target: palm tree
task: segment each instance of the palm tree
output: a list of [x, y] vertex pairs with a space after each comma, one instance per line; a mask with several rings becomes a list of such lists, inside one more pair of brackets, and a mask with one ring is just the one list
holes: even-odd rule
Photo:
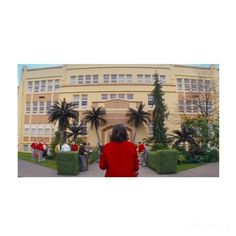
[[175, 130], [173, 131], [174, 135], [170, 135], [172, 136], [172, 139], [177, 140], [173, 143], [173, 147], [180, 147], [178, 146], [182, 143], [185, 149], [185, 144], [188, 143], [193, 146], [197, 147], [199, 146], [198, 142], [194, 139], [194, 135], [193, 134], [188, 128], [185, 124], [181, 124], [181, 130]]
[[58, 128], [61, 133], [60, 138], [60, 142], [61, 144], [65, 142], [66, 140], [66, 129], [69, 127], [70, 119], [74, 119], [74, 120], [78, 121], [79, 114], [78, 111], [74, 110], [74, 106], [73, 103], [67, 103], [65, 98], [59, 103], [60, 102], [55, 102], [53, 106], [52, 104], [50, 111], [48, 113], [49, 117], [48, 118], [49, 122], [56, 124], [57, 121], [58, 123]]
[[85, 114], [83, 121], [86, 123], [84, 124], [90, 123], [91, 129], [94, 127], [95, 127], [96, 135], [97, 133], [98, 142], [101, 143], [100, 138], [98, 131], [98, 128], [101, 126], [106, 124], [106, 120], [103, 118], [106, 113], [106, 112], [105, 108], [101, 107], [96, 108], [92, 107], [92, 110], [88, 110], [84, 112], [84, 116]]
[[68, 127], [68, 128], [70, 132], [67, 132], [67, 137], [69, 138], [73, 136], [73, 141], [76, 142], [78, 135], [84, 135], [85, 133], [85, 129], [83, 124], [82, 123], [78, 126], [74, 124]]
[[145, 105], [141, 103], [138, 108], [137, 110], [133, 109], [134, 108], [129, 108], [128, 112], [126, 114], [129, 118], [128, 123], [132, 124], [133, 125], [135, 129], [133, 138], [133, 142], [135, 142], [136, 135], [137, 131], [137, 129], [143, 127], [144, 125], [149, 123], [151, 119], [150, 118], [150, 113], [144, 111], [143, 109]]

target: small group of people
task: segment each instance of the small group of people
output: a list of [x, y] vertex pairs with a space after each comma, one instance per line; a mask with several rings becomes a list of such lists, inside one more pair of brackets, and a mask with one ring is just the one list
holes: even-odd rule
[[89, 162], [89, 155], [92, 151], [92, 149], [90, 143], [83, 142], [79, 145], [77, 144], [73, 141], [70, 146], [69, 144], [65, 142], [63, 145], [59, 144], [55, 147], [55, 151], [56, 155], [57, 156], [59, 152], [73, 152], [78, 153], [79, 157], [79, 163], [80, 171], [86, 171], [88, 170]]
[[149, 156], [150, 148], [149, 144], [145, 144], [140, 141], [138, 145], [138, 149], [139, 163], [141, 165], [144, 167], [148, 166], [147, 165], [148, 160]]
[[44, 161], [45, 161], [46, 157], [46, 156], [50, 155], [50, 149], [49, 145], [45, 142], [43, 142], [43, 140], [38, 141], [40, 142], [36, 142], [36, 140], [34, 140], [31, 145], [32, 155], [31, 159], [34, 160], [38, 160], [39, 162]]

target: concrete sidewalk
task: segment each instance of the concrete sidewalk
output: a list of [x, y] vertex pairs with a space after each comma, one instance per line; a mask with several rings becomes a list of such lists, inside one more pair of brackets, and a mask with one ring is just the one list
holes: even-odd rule
[[[180, 172], [176, 174], [166, 175], [159, 175], [148, 167], [144, 167], [140, 166], [139, 173], [139, 177], [219, 177], [219, 163], [210, 163], [195, 168]], [[18, 160], [18, 177], [62, 177], [64, 176], [59, 176], [57, 175], [57, 171], [37, 164], [32, 163], [22, 160]], [[100, 170], [98, 163], [95, 162], [89, 166], [89, 170], [84, 172], [80, 172], [78, 176], [75, 177], [104, 177], [105, 173], [105, 171]]]

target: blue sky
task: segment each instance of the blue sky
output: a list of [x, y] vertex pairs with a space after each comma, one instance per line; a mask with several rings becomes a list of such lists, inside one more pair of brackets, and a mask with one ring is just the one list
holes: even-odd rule
[[[51, 67], [56, 66], [60, 66], [63, 64], [18, 64], [18, 85], [21, 79], [21, 73], [23, 66], [28, 66], [26, 67], [30, 69], [37, 68]], [[185, 65], [194, 66], [204, 67], [208, 67], [211, 65], [209, 64], [187, 64]]]

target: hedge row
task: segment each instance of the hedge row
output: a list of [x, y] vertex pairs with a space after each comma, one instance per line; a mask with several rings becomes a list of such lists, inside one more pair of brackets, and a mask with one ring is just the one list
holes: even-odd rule
[[172, 174], [177, 173], [177, 166], [178, 152], [177, 150], [173, 150], [169, 149], [171, 150], [159, 150], [155, 152], [150, 152], [148, 163], [148, 167], [152, 169], [158, 173], [159, 174]]
[[97, 148], [96, 148], [92, 151], [93, 152], [89, 154], [89, 164], [93, 163], [94, 161], [98, 160], [98, 157], [99, 153]]

